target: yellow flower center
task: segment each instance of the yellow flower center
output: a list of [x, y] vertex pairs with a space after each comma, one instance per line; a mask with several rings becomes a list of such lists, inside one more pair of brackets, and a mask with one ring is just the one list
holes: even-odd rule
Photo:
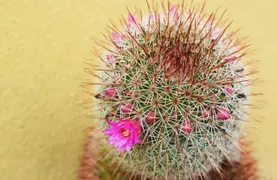
[[130, 131], [126, 130], [122, 132], [122, 135], [125, 136], [125, 137], [130, 135]]

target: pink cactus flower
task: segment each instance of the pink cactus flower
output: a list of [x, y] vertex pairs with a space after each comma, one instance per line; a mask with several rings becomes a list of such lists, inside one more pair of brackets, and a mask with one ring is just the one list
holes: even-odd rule
[[106, 59], [107, 59], [109, 63], [114, 63], [115, 61], [115, 57], [112, 55], [106, 55]]
[[171, 7], [170, 14], [173, 15], [176, 13], [177, 9], [177, 5], [175, 4]]
[[116, 44], [117, 45], [119, 45], [122, 39], [122, 35], [115, 32], [112, 32], [112, 42]]
[[185, 119], [181, 127], [181, 130], [186, 133], [189, 134], [193, 131], [193, 125], [190, 121], [186, 120]]
[[116, 97], [117, 95], [116, 89], [114, 88], [109, 88], [105, 90], [104, 91], [105, 95], [109, 97]]
[[134, 23], [134, 19], [133, 15], [129, 13], [128, 16], [128, 22], [131, 23], [129, 24]]
[[115, 40], [119, 40], [121, 37], [121, 35], [115, 32], [112, 32], [112, 39]]
[[228, 108], [220, 107], [217, 109], [217, 114], [216, 115], [218, 120], [227, 120], [231, 118], [231, 116]]
[[132, 105], [128, 103], [129, 104], [122, 105], [121, 107], [121, 111], [126, 114], [130, 113], [132, 110]]
[[131, 28], [135, 28], [136, 26], [136, 24], [138, 21], [133, 15], [129, 13], [128, 16], [128, 27]]
[[208, 118], [210, 117], [211, 113], [211, 111], [209, 110], [203, 110], [201, 113], [203, 118], [207, 119]]
[[120, 118], [118, 122], [113, 122], [108, 119], [107, 118], [107, 123], [111, 126], [110, 128], [103, 131], [103, 133], [108, 135], [109, 136], [108, 143], [114, 145], [114, 147], [119, 149], [120, 153], [123, 153], [125, 149], [128, 152], [130, 152], [132, 147], [138, 143], [141, 143], [141, 139], [140, 141], [139, 136], [141, 132], [141, 126], [139, 121], [134, 119], [121, 119]]
[[155, 113], [151, 111], [147, 114], [145, 121], [146, 120], [147, 123], [151, 124], [155, 122], [156, 118]]
[[233, 92], [235, 90], [230, 86], [226, 86], [225, 89], [225, 90], [230, 96]]
[[177, 20], [178, 20], [179, 16], [179, 13], [177, 12], [178, 8], [176, 4], [172, 6], [170, 11], [170, 15], [173, 16], [174, 19]]

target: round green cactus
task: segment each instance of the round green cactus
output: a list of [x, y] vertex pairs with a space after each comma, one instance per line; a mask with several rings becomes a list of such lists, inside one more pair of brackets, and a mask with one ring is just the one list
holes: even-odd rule
[[[169, 1], [165, 6], [162, 2], [162, 10], [160, 11], [148, 4], [149, 14], [143, 17], [139, 11], [136, 15], [129, 14], [128, 19], [123, 19], [124, 28], [120, 31], [112, 26], [112, 34], [109, 40], [111, 46], [105, 47], [106, 51], [101, 58], [104, 68], [97, 68], [87, 69], [101, 81], [89, 84], [100, 85], [96, 98], [101, 100], [101, 115], [105, 120], [101, 120], [102, 136], [104, 140], [101, 147], [106, 154], [106, 158], [112, 163], [116, 162], [119, 168], [126, 172], [130, 172], [131, 176], [140, 176], [144, 178], [169, 179], [192, 179], [197, 176], [205, 178], [211, 169], [220, 171], [220, 164], [226, 160], [232, 161], [239, 147], [238, 142], [242, 127], [248, 94], [247, 90], [251, 81], [250, 76], [253, 72], [247, 71], [243, 62], [244, 57], [249, 51], [249, 45], [243, 43], [241, 39], [234, 39], [235, 32], [228, 33], [227, 30], [230, 24], [225, 25], [221, 22], [222, 16], [217, 19], [214, 13], [208, 16], [203, 13], [204, 5], [198, 9], [184, 3], [177, 5], [171, 5]], [[101, 74], [94, 73], [91, 69], [100, 70]]]

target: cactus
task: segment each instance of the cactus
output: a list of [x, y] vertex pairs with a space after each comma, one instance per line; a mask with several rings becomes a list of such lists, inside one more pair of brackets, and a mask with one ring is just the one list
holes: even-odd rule
[[143, 17], [140, 10], [135, 14], [129, 13], [128, 19], [122, 18], [123, 30], [119, 30], [115, 25], [110, 26], [112, 36], [106, 37], [110, 45], [106, 46], [96, 40], [96, 44], [105, 49], [104, 55], [96, 54], [103, 63], [102, 67], [94, 66], [87, 69], [89, 73], [98, 78], [99, 82], [88, 82], [87, 85], [97, 85], [98, 89], [95, 97], [100, 99], [100, 114], [99, 129], [101, 133], [97, 135], [102, 144], [100, 148], [105, 154], [103, 161], [117, 164], [117, 168], [126, 172], [132, 177], [139, 176], [143, 178], [163, 179], [193, 179], [197, 177], [207, 178], [210, 171], [214, 170], [220, 172], [222, 163], [226, 161], [232, 162], [240, 148], [238, 140], [243, 129], [244, 115], [248, 106], [247, 99], [251, 94], [248, 93], [248, 87], [252, 82], [251, 75], [257, 71], [246, 70], [246, 66], [252, 62], [246, 62], [244, 56], [250, 53], [249, 44], [244, 43], [244, 39], [235, 38], [236, 31], [231, 32], [227, 31], [231, 23], [222, 22], [223, 14], [217, 18], [216, 13], [212, 13], [208, 16], [203, 13], [205, 3], [200, 8], [196, 8], [184, 2], [172, 6], [169, 0], [167, 4], [161, 3], [162, 9], [158, 11], [157, 7], [148, 3], [149, 14]]

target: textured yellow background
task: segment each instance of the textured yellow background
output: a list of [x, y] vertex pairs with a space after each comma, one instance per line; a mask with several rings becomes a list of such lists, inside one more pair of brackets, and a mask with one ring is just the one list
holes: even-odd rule
[[[78, 86], [81, 81], [83, 64], [83, 57], [90, 57], [92, 44], [90, 37], [95, 37], [105, 30], [109, 18], [116, 20], [119, 15], [126, 14], [125, 5], [136, 5], [142, 8], [146, 8], [144, 0], [138, 0], [131, 2], [131, 0], [64, 0], [0, 0], [0, 180], [72, 180], [77, 179], [77, 174], [84, 136], [83, 130], [90, 125], [90, 119], [84, 116], [84, 112], [76, 103], [76, 97], [78, 93]], [[277, 63], [276, 59], [277, 51], [277, 19], [276, 0], [207, 0], [207, 12], [214, 10], [220, 5], [224, 8], [229, 8], [226, 17], [235, 21], [233, 27], [237, 28], [243, 26], [242, 35], [250, 35], [250, 40], [254, 48], [259, 48], [254, 57], [261, 60], [260, 67], [261, 72], [260, 77], [268, 82], [261, 84], [264, 94], [263, 99], [269, 102], [258, 113], [263, 116], [262, 123], [252, 123], [257, 127], [254, 146], [256, 151], [256, 155], [260, 161], [260, 167], [264, 176], [269, 177], [264, 179], [277, 179], [277, 144], [276, 132], [277, 125], [276, 116], [277, 98], [276, 83]]]

